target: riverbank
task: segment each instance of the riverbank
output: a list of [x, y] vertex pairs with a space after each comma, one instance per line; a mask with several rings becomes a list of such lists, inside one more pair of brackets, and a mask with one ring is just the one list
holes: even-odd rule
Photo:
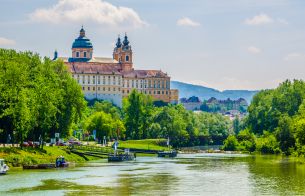
[[54, 163], [56, 159], [56, 157], [60, 156], [64, 156], [66, 160], [65, 161], [78, 163], [96, 159], [96, 158], [88, 156], [80, 156], [76, 154], [70, 153], [70, 152], [67, 147], [59, 147], [55, 146], [51, 147], [46, 146], [44, 149], [36, 148], [31, 148], [27, 147], [22, 149], [18, 147], [6, 147], [0, 148], [0, 158], [3, 158], [10, 167], [20, 167], [24, 165], [29, 165], [45, 163]]

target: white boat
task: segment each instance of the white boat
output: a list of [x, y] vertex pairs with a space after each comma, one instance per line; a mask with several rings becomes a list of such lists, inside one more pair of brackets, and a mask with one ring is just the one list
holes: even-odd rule
[[4, 159], [0, 159], [0, 174], [6, 174], [9, 169], [9, 167], [4, 163]]

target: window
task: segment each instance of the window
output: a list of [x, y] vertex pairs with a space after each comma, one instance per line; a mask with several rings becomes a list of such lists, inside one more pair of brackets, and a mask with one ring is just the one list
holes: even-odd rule
[[126, 58], [126, 62], [130, 61], [129, 60], [129, 56], [127, 54]]
[[85, 84], [85, 76], [83, 75], [82, 83]]
[[100, 91], [100, 87], [98, 87], [98, 91]]
[[95, 87], [93, 87], [93, 91], [95, 91]]
[[90, 91], [90, 87], [88, 87], [88, 91]]
[[85, 90], [85, 87], [82, 87], [82, 90]]
[[87, 53], [85, 51], [84, 53], [84, 58], [88, 57], [87, 56]]
[[103, 91], [105, 91], [105, 87], [103, 87]]
[[114, 86], [113, 91], [115, 91], [116, 90]]
[[122, 91], [123, 95], [125, 92], [123, 89]]
[[76, 56], [78, 59], [79, 55], [79, 52], [76, 52]]

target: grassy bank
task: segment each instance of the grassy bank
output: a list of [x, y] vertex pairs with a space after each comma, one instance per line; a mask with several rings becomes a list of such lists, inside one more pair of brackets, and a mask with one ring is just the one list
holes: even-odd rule
[[55, 147], [44, 147], [44, 149], [32, 148], [27, 148], [19, 149], [21, 148], [8, 147], [0, 148], [0, 158], [4, 158], [7, 164], [12, 167], [19, 167], [23, 165], [30, 165], [44, 163], [55, 163], [56, 157], [61, 156], [61, 155], [65, 157], [67, 161], [72, 162], [84, 162], [87, 160], [91, 160], [95, 158], [91, 157], [82, 157], [78, 155], [69, 152], [66, 147], [57, 147], [53, 146]]
[[142, 150], [158, 150], [156, 151], [168, 150], [167, 146], [166, 145], [166, 139], [146, 139], [144, 140], [134, 140], [120, 141], [119, 144], [119, 148], [126, 148]]

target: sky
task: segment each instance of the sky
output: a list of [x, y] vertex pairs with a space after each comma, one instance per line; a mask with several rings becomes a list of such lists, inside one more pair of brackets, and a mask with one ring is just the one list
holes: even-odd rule
[[202, 85], [220, 90], [239, 89], [256, 90], [274, 88], [281, 82], [287, 79], [305, 79], [305, 0], [167, 0], [36, 0], [0, 0], [0, 48], [10, 48], [22, 51], [28, 50], [36, 52], [43, 56], [53, 57], [54, 50], [58, 50], [59, 56], [71, 56], [71, 44], [77, 36], [82, 25], [86, 31], [86, 35], [92, 42], [94, 49], [94, 56], [112, 57], [112, 53], [115, 41], [119, 35], [123, 36], [126, 31], [133, 50], [133, 61], [136, 69], [158, 69], [168, 73], [173, 80]]

